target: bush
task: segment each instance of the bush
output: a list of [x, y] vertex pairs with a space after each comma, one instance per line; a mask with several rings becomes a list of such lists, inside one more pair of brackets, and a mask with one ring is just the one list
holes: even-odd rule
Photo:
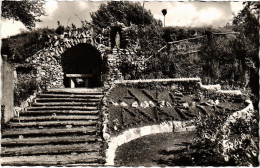
[[[198, 117], [197, 126], [197, 130], [195, 139], [195, 143], [191, 145], [190, 149], [186, 149], [186, 151], [178, 155], [173, 159], [171, 161], [173, 165], [177, 165], [180, 166], [184, 164], [181, 161], [185, 160], [185, 165], [192, 166], [259, 166], [258, 158], [259, 148], [259, 138], [258, 129], [259, 131], [258, 122], [259, 120], [258, 111], [254, 111], [250, 119], [245, 119], [237, 118], [234, 123], [226, 124], [229, 114], [224, 114], [224, 112], [222, 116], [202, 116]], [[224, 125], [227, 125], [225, 128]]]
[[238, 119], [235, 123], [231, 123], [229, 129], [231, 130], [229, 136], [230, 134], [228, 149], [229, 152], [226, 153], [226, 157], [230, 160], [231, 160], [236, 164], [234, 165], [243, 166], [259, 166], [258, 158], [259, 150], [259, 132], [258, 134], [259, 128], [258, 124], [259, 120], [258, 111], [254, 111], [252, 116], [250, 120], [248, 120]]
[[29, 96], [33, 94], [36, 89], [37, 91], [38, 85], [35, 79], [33, 77], [31, 80], [27, 80], [22, 82], [22, 83], [17, 84], [17, 87], [14, 88], [14, 104], [15, 106], [19, 106], [21, 103], [21, 102], [26, 100]]

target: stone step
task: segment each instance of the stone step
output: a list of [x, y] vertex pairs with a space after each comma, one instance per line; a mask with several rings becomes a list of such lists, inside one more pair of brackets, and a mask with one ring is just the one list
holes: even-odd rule
[[88, 126], [86, 127], [66, 128], [54, 128], [50, 129], [46, 128], [42, 129], [30, 129], [26, 128], [14, 129], [10, 129], [3, 131], [2, 136], [2, 138], [13, 136], [26, 135], [42, 135], [46, 136], [60, 134], [68, 134], [79, 133], [87, 135], [96, 133], [97, 131], [97, 130], [96, 126]]
[[86, 94], [82, 95], [68, 94], [54, 94], [40, 93], [42, 94], [38, 94], [37, 97], [42, 98], [88, 98], [86, 99], [95, 98], [101, 98], [104, 96], [102, 95], [84, 95]]
[[98, 152], [90, 152], [92, 153], [72, 154], [52, 155], [45, 155], [31, 156], [27, 156], [7, 157], [1, 157], [1, 165], [4, 166], [59, 166], [57, 165], [64, 166], [74, 164], [80, 164], [80, 163], [88, 165], [88, 164], [92, 165], [93, 164], [103, 163], [105, 159], [101, 156], [100, 156]]
[[8, 123], [10, 128], [2, 131], [1, 152], [1, 165], [10, 166], [73, 166], [77, 165], [92, 166], [101, 166], [105, 163], [104, 152], [103, 140], [101, 134], [101, 128], [99, 104], [101, 99], [103, 96], [103, 92], [98, 89], [94, 90], [88, 89], [53, 89], [51, 90], [37, 95], [36, 101], [23, 111], [19, 113], [18, 118], [14, 118]]
[[32, 106], [96, 106], [100, 103], [96, 102], [54, 102], [40, 103], [36, 102], [38, 103], [32, 103]]
[[9, 138], [5, 138], [1, 139], [1, 146], [12, 146], [29, 145], [39, 145], [58, 144], [63, 144], [76, 143], [91, 142], [102, 141], [102, 139], [101, 138], [96, 136], [97, 135], [86, 135], [82, 136], [71, 136], [53, 137], [47, 137], [27, 138], [19, 139]]
[[55, 98], [36, 98], [36, 102], [98, 102], [101, 100], [98, 98], [57, 98], [53, 97]]
[[79, 153], [86, 152], [99, 152], [101, 147], [101, 143], [97, 143], [93, 144], [84, 143], [82, 144], [77, 144], [57, 145], [40, 145], [32, 146], [26, 147], [28, 146], [18, 147], [12, 147], [14, 148], [6, 147], [2, 147], [1, 150], [1, 156], [14, 156], [31, 155], [50, 154], [63, 154], [76, 153], [81, 152]]
[[63, 89], [49, 89], [43, 93], [62, 94], [83, 94], [88, 95], [99, 94], [103, 94], [103, 92], [101, 88], [95, 89], [78, 88], [77, 88], [67, 88]]
[[57, 127], [69, 125], [74, 126], [93, 126], [97, 124], [99, 122], [95, 121], [46, 121], [44, 122], [40, 121], [37, 121], [33, 122], [23, 122], [25, 123], [19, 122], [21, 123], [17, 122], [12, 122], [8, 123], [8, 126], [12, 127], [10, 128], [16, 127], [14, 128], [23, 127], [37, 127], [41, 126], [46, 127], [57, 126]]
[[75, 121], [80, 120], [98, 120], [99, 118], [99, 116], [93, 115], [75, 115], [71, 116], [67, 115], [54, 116], [50, 115], [51, 116], [46, 116], [34, 117], [30, 116], [24, 117], [14, 118], [10, 121], [14, 122], [18, 122], [18, 121], [22, 122], [39, 121], [48, 121], [65, 120], [71, 120]]
[[79, 164], [66, 164], [66, 166], [71, 167], [88, 167], [86, 166], [91, 167], [104, 167], [104, 164], [100, 163], [90, 163], [86, 164], [83, 163]]
[[31, 116], [35, 115], [39, 116], [39, 115], [43, 116], [42, 115], [46, 116], [47, 115], [54, 114], [58, 115], [58, 114], [75, 115], [97, 115], [101, 112], [97, 110], [79, 110], [81, 111], [77, 110], [43, 110], [37, 111], [39, 110], [35, 111], [31, 110], [31, 111], [22, 112], [18, 115], [23, 116], [29, 116], [27, 115]]
[[28, 106], [27, 111], [32, 111], [47, 110], [61, 110], [65, 109], [74, 110], [98, 110], [98, 108], [96, 107], [87, 107], [71, 106], [49, 106], [45, 107], [29, 107]]

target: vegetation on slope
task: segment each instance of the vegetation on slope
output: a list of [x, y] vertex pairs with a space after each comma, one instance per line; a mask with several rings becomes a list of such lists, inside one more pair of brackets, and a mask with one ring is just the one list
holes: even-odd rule
[[24, 32], [6, 39], [2, 39], [2, 43], [1, 54], [3, 55], [7, 55], [9, 60], [16, 63], [22, 63], [24, 62], [26, 58], [33, 56], [33, 54], [44, 48], [49, 41], [49, 36], [55, 33], [53, 29], [44, 28], [42, 29], [38, 29], [28, 32]]
[[[196, 118], [201, 115], [199, 114], [212, 116], [218, 115], [229, 114], [244, 108], [243, 99], [241, 96], [237, 102], [228, 102], [234, 97], [223, 97], [220, 99], [212, 92], [208, 98], [203, 93], [199, 94], [200, 91], [195, 88], [188, 88], [189, 84], [186, 83], [187, 87], [184, 89], [182, 84], [180, 84], [180, 88], [171, 89], [170, 85], [166, 85], [164, 86], [158, 83], [153, 84], [148, 84], [144, 87], [140, 85], [118, 86], [112, 89], [108, 98], [109, 106], [108, 104], [109, 116], [109, 128], [111, 134], [116, 135], [127, 129], [135, 127], [139, 127], [152, 124], [157, 124], [166, 121], [188, 121]], [[221, 102], [215, 106], [210, 106], [206, 105], [209, 100], [215, 100], [217, 99]], [[145, 105], [147, 101], [148, 105]]]

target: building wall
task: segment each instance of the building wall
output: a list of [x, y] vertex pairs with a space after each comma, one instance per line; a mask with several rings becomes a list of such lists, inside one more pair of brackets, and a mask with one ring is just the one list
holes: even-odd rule
[[3, 110], [1, 116], [2, 114], [2, 123], [6, 123], [14, 116], [13, 107], [14, 98], [13, 93], [14, 88], [13, 84], [14, 72], [14, 66], [6, 61], [6, 58], [8, 57], [3, 56], [2, 60], [1, 58], [2, 63], [1, 70], [1, 90], [2, 88], [1, 95], [1, 110]]

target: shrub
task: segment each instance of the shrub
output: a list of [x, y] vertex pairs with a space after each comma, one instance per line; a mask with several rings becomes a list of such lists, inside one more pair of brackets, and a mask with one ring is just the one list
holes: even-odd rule
[[[259, 166], [258, 158], [259, 146], [258, 122], [259, 120], [258, 111], [253, 111], [250, 119], [245, 119], [237, 118], [234, 122], [227, 125], [226, 122], [228, 120], [229, 114], [222, 113], [222, 115], [216, 116], [199, 116], [197, 122], [197, 130], [195, 139], [195, 143], [191, 145], [190, 149], [186, 149], [186, 151], [178, 155], [173, 159], [171, 161], [173, 165], [177, 165], [180, 166], [184, 164], [181, 162], [185, 157], [185, 165], [194, 166], [255, 166]], [[228, 127], [224, 127], [225, 124]]]
[[[259, 150], [259, 133], [258, 135], [259, 128], [258, 124], [259, 120], [258, 111], [254, 111], [252, 116], [251, 119], [247, 120], [239, 118], [234, 123], [230, 123], [229, 128], [229, 136], [228, 140], [229, 142], [225, 144], [227, 149], [224, 153], [226, 160], [231, 160], [238, 166], [259, 166], [258, 158]], [[226, 140], [221, 140], [224, 141]]]
[[37, 91], [38, 85], [35, 79], [33, 77], [31, 80], [27, 80], [22, 82], [22, 83], [17, 84], [17, 87], [14, 88], [14, 104], [15, 106], [19, 106], [21, 102], [26, 100], [29, 96], [33, 94], [36, 89]]

